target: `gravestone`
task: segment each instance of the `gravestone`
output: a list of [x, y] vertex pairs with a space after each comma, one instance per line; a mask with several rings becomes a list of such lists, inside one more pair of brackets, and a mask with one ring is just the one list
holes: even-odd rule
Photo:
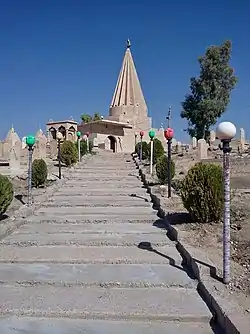
[[47, 142], [47, 138], [46, 137], [43, 133], [40, 129], [36, 135], [36, 143], [34, 151], [34, 158], [39, 159], [46, 159], [47, 151], [46, 146]]
[[196, 137], [192, 137], [192, 148], [195, 149], [197, 148], [197, 138]]
[[11, 147], [9, 154], [9, 162], [10, 172], [11, 176], [15, 176], [20, 174], [21, 170], [20, 164], [21, 156], [21, 141], [16, 141], [14, 145], [14, 146]]
[[211, 130], [210, 133], [210, 141], [209, 139], [210, 143], [210, 144], [214, 142], [216, 139], [216, 132], [213, 130]]
[[198, 159], [202, 160], [203, 159], [207, 159], [208, 144], [206, 143], [205, 139], [199, 139], [198, 142]]
[[240, 128], [240, 148], [243, 152], [245, 149], [245, 130], [242, 128]]

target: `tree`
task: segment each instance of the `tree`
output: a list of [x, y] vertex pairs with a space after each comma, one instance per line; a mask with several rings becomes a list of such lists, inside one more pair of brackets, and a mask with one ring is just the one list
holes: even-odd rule
[[198, 139], [203, 138], [208, 139], [210, 127], [215, 124], [218, 118], [225, 112], [230, 100], [230, 94], [237, 82], [237, 78], [234, 74], [233, 68], [230, 67], [229, 63], [231, 56], [231, 52], [232, 46], [230, 41], [226, 41], [220, 46], [210, 46], [206, 51], [205, 55], [198, 59], [200, 66], [200, 77], [192, 77], [190, 81], [190, 88], [191, 92], [187, 94], [184, 102], [182, 102], [182, 108], [181, 117], [188, 119], [188, 126], [187, 131], [191, 137], [195, 136]]
[[83, 114], [82, 113], [81, 118], [84, 123], [88, 123], [92, 121], [92, 116], [88, 114]]
[[101, 116], [100, 113], [94, 113], [93, 120], [94, 121], [101, 120]]

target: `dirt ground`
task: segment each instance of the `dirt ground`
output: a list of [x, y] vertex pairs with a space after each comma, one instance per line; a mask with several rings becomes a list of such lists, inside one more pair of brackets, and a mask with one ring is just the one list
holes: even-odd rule
[[[233, 197], [231, 201], [231, 249], [233, 262], [232, 265], [232, 271], [233, 273], [234, 262], [236, 263], [232, 283], [230, 285], [231, 291], [239, 291], [250, 297], [250, 204], [250, 155], [238, 156], [235, 152], [231, 158], [231, 184], [233, 191]], [[222, 257], [222, 224], [205, 224], [199, 225], [192, 223], [188, 214], [182, 204], [181, 198], [174, 193], [170, 201], [166, 194], [162, 195], [161, 202], [166, 211], [175, 212], [172, 223], [177, 227], [179, 231], [183, 231], [183, 237], [190, 245], [204, 249], [210, 254], [218, 255]], [[175, 179], [182, 179], [186, 174], [189, 168], [197, 162], [195, 154], [184, 154], [182, 155], [172, 155], [176, 165], [176, 174]], [[215, 155], [211, 157], [210, 161], [214, 163], [222, 164], [221, 159], [217, 157]], [[159, 185], [154, 186], [156, 192], [162, 192]], [[240, 270], [236, 265], [240, 264]]]
[[[250, 204], [250, 154], [237, 155], [234, 151], [231, 155], [231, 184], [233, 196], [231, 200], [231, 242], [232, 266], [232, 282], [228, 287], [234, 292], [239, 291], [246, 296], [250, 297]], [[174, 213], [171, 216], [171, 223], [180, 231], [182, 239], [192, 246], [201, 248], [216, 258], [220, 257], [222, 260], [222, 240], [223, 224], [198, 224], [193, 223], [182, 203], [181, 198], [174, 192], [171, 199], [168, 199], [166, 189], [162, 190], [161, 186], [156, 184], [153, 190], [161, 195], [161, 204], [166, 212]], [[197, 161], [195, 153], [191, 154], [185, 153], [172, 155], [176, 166], [176, 172], [174, 180], [183, 179], [190, 167], [194, 165]], [[222, 165], [221, 155], [220, 152], [211, 152], [207, 161]], [[157, 178], [155, 174], [152, 179], [157, 182]]]
[[[14, 193], [14, 198], [5, 215], [3, 215], [0, 219], [0, 224], [4, 224], [5, 219], [12, 216], [16, 210], [27, 203], [27, 172], [25, 171], [20, 175], [16, 177], [10, 179], [13, 185]], [[46, 191], [46, 188], [50, 186], [55, 183], [55, 182], [58, 178], [58, 168], [54, 161], [50, 160], [47, 161], [48, 171], [48, 179], [46, 184], [45, 187], [39, 188], [37, 189], [33, 188], [32, 191], [32, 196], [34, 200], [38, 196], [42, 194]], [[1, 173], [1, 167], [0, 169], [0, 175]]]

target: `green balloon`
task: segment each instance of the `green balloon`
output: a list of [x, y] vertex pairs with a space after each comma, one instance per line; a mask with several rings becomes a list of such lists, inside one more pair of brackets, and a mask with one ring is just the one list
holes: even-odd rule
[[152, 139], [155, 137], [155, 131], [154, 130], [150, 130], [148, 134], [151, 140]]
[[79, 130], [77, 133], [77, 137], [80, 138], [81, 136], [81, 132]]
[[26, 139], [26, 144], [29, 146], [33, 146], [34, 145], [36, 141], [35, 137], [30, 135], [31, 136], [27, 136]]

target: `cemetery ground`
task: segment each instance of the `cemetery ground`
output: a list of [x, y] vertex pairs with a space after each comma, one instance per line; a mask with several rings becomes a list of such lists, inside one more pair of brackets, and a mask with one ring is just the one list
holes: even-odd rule
[[[232, 154], [231, 159], [231, 186], [232, 190], [231, 209], [231, 247], [232, 261], [231, 265], [232, 269], [232, 282], [226, 288], [224, 294], [228, 292], [228, 297], [234, 299], [236, 298], [246, 311], [250, 312], [250, 235], [250, 209], [249, 205], [250, 199], [250, 155], [246, 154], [239, 156], [236, 154]], [[178, 195], [178, 191], [173, 190], [172, 198], [168, 200], [165, 188], [164, 193], [158, 184], [153, 186], [153, 192], [161, 198], [161, 205], [165, 211], [170, 213], [170, 222], [177, 230], [181, 241], [185, 244], [205, 250], [217, 269], [217, 275], [222, 278], [222, 257], [223, 255], [222, 242], [223, 224], [197, 224], [191, 221], [190, 217], [183, 205], [181, 199]], [[175, 162], [176, 172], [173, 182], [177, 184], [176, 180], [181, 179], [185, 176], [189, 168], [197, 162], [196, 154], [186, 153], [172, 156]], [[222, 160], [214, 155], [207, 161], [222, 165]]]
[[[1, 218], [0, 223], [5, 224], [5, 220], [12, 217], [18, 209], [27, 203], [27, 196], [28, 180], [27, 182], [28, 175], [28, 171], [23, 168], [21, 174], [17, 176], [11, 177], [11, 181], [13, 185], [14, 193], [14, 198], [5, 215]], [[46, 161], [48, 169], [48, 175], [47, 180], [45, 186], [38, 188], [32, 188], [32, 197], [35, 202], [39, 201], [41, 196], [46, 193], [48, 187], [55, 185], [58, 180], [58, 165], [56, 160], [51, 159], [47, 159]], [[8, 175], [4, 167], [0, 167], [0, 174]], [[62, 175], [65, 168], [62, 163]]]

